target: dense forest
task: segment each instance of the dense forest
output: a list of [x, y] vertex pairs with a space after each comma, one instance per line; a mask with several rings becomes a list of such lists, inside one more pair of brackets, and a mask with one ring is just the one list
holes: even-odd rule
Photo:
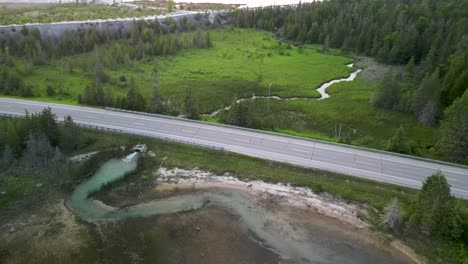
[[[301, 45], [305, 43], [318, 43], [323, 45], [325, 51], [330, 47], [338, 48], [345, 52], [374, 57], [386, 64], [406, 64], [406, 73], [389, 74], [374, 93], [370, 102], [373, 106], [414, 114], [422, 124], [428, 126], [437, 126], [442, 122], [443, 126], [442, 137], [445, 139], [440, 149], [457, 162], [468, 156], [468, 113], [466, 106], [466, 91], [468, 78], [468, 2], [453, 0], [444, 1], [426, 0], [396, 0], [384, 1], [362, 0], [330, 0], [285, 7], [268, 7], [252, 9], [239, 9], [234, 12], [235, 26], [264, 29], [274, 32], [279, 38]], [[457, 128], [457, 133], [453, 132], [449, 127]]]

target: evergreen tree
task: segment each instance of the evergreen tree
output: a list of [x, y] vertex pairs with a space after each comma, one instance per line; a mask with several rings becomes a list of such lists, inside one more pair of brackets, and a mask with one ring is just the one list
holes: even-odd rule
[[450, 193], [450, 187], [444, 175], [437, 173], [427, 178], [424, 183], [422, 188], [418, 193], [413, 203], [410, 216], [410, 222], [424, 233], [438, 239], [442, 239], [455, 240], [460, 238], [462, 231], [462, 208], [460, 205]]
[[160, 93], [159, 89], [159, 85], [160, 85], [158, 73], [156, 69], [155, 69], [152, 74], [151, 79], [153, 86], [153, 94], [150, 102], [149, 103], [148, 109], [150, 112], [162, 114], [165, 111], [164, 106], [164, 99]]
[[7, 145], [13, 154], [13, 155], [17, 157], [21, 155], [22, 149], [22, 140], [16, 128], [15, 123], [11, 122], [7, 122], [6, 137], [6, 141]]
[[174, 5], [174, 1], [172, 0], [167, 0], [166, 3], [166, 11], [167, 13], [171, 13], [173, 11]]
[[61, 136], [61, 143], [62, 149], [66, 152], [70, 152], [75, 150], [79, 147], [80, 141], [80, 134], [78, 126], [75, 124], [71, 116], [65, 116]]
[[329, 51], [329, 43], [330, 39], [329, 41], [329, 36], [327, 35], [324, 42], [322, 49], [322, 51], [326, 53], [327, 52]]
[[9, 145], [6, 145], [3, 150], [2, 153], [0, 161], [0, 168], [5, 168], [10, 167], [15, 160], [15, 157], [13, 152]]
[[191, 119], [198, 119], [198, 111], [196, 106], [194, 100], [191, 88], [188, 88], [186, 91], [185, 104], [185, 112], [188, 118]]
[[399, 104], [401, 95], [400, 86], [399, 82], [394, 78], [392, 73], [388, 73], [385, 78], [373, 94], [371, 98], [371, 104], [374, 106], [380, 107], [388, 109], [396, 109]]
[[409, 78], [412, 79], [414, 78], [415, 64], [415, 60], [414, 56], [412, 56], [406, 67], [406, 71]]
[[422, 111], [426, 104], [432, 100], [436, 100], [437, 102], [440, 95], [441, 87], [439, 76], [439, 69], [436, 69], [430, 76], [428, 75], [424, 78], [419, 87], [415, 92], [413, 99], [413, 110], [417, 115], [417, 116], [421, 115]]
[[393, 137], [389, 139], [388, 143], [387, 144], [387, 150], [406, 154], [410, 154], [412, 153], [410, 143], [405, 133], [405, 131], [403, 127], [401, 125], [401, 127], [397, 129]]
[[143, 111], [144, 110], [146, 105], [145, 101], [143, 97], [137, 90], [136, 84], [134, 79], [132, 77], [130, 80], [130, 88], [128, 92], [127, 92], [125, 108], [131, 110], [139, 111]]
[[40, 115], [39, 120], [42, 133], [43, 133], [52, 146], [57, 146], [59, 142], [59, 132], [58, 125], [56, 121], [56, 116], [52, 112], [51, 108], [49, 107], [43, 110]]
[[462, 97], [454, 101], [454, 102], [445, 112], [445, 116], [441, 123], [440, 133], [441, 135], [438, 142], [438, 146], [443, 155], [449, 158], [453, 161], [461, 162], [465, 159], [466, 164], [468, 160], [468, 91], [465, 91]]

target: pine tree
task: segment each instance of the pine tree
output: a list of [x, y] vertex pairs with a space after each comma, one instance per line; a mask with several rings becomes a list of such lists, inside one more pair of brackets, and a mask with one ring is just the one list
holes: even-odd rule
[[70, 152], [77, 149], [79, 147], [80, 141], [80, 132], [78, 127], [74, 122], [71, 116], [67, 116], [64, 118], [64, 122], [61, 135], [61, 143], [62, 149], [66, 152]]
[[326, 53], [329, 51], [329, 43], [330, 39], [328, 35], [327, 35], [324, 41], [323, 48], [322, 46], [322, 51]]
[[403, 127], [401, 125], [401, 127], [397, 129], [393, 137], [389, 139], [388, 143], [387, 144], [387, 150], [407, 154], [411, 154], [411, 147], [408, 139], [405, 133], [405, 131]]
[[58, 145], [59, 141], [59, 132], [58, 125], [56, 121], [56, 116], [52, 112], [51, 108], [49, 107], [44, 109], [41, 113], [39, 117], [40, 127], [42, 132], [50, 143], [54, 147]]
[[167, 13], [171, 13], [173, 11], [174, 5], [174, 1], [172, 0], [167, 0], [166, 3], [166, 11]]
[[154, 69], [152, 74], [151, 79], [153, 86], [153, 95], [149, 104], [148, 108], [150, 112], [157, 113], [162, 113], [165, 111], [164, 106], [164, 100], [159, 90], [159, 85], [160, 85], [158, 73], [156, 69]]
[[462, 230], [462, 208], [450, 193], [450, 187], [444, 175], [443, 176], [440, 172], [427, 178], [424, 183], [422, 188], [418, 193], [412, 205], [410, 217], [410, 222], [424, 233], [438, 239], [447, 239], [452, 240], [457, 239], [461, 236]]
[[185, 104], [185, 113], [186, 113], [188, 118], [191, 119], [198, 119], [198, 111], [196, 106], [194, 100], [191, 88], [188, 88], [186, 91]]
[[440, 96], [441, 87], [440, 80], [440, 72], [438, 68], [429, 76], [428, 75], [423, 79], [419, 87], [415, 92], [413, 99], [413, 110], [418, 117], [425, 106], [430, 100], [438, 100], [438, 96]]
[[15, 160], [15, 157], [13, 152], [9, 145], [6, 145], [3, 150], [2, 154], [0, 157], [0, 168], [5, 168], [10, 167]]
[[6, 137], [6, 141], [7, 145], [10, 149], [12, 152], [14, 156], [18, 157], [21, 155], [22, 149], [22, 140], [16, 128], [15, 123], [11, 122], [7, 122]]
[[371, 104], [374, 106], [381, 107], [387, 109], [396, 109], [399, 104], [401, 95], [400, 87], [400, 83], [393, 77], [393, 73], [388, 73], [385, 77], [380, 86], [376, 89], [372, 95], [371, 100]]
[[414, 56], [412, 56], [406, 67], [406, 71], [409, 79], [413, 79], [414, 78], [415, 64], [415, 60]]
[[437, 144], [442, 154], [446, 157], [453, 161], [462, 162], [465, 158], [465, 162], [468, 162], [468, 90], [466, 90], [462, 97], [454, 101], [452, 105], [445, 111], [445, 116], [441, 123], [440, 130], [440, 138]]

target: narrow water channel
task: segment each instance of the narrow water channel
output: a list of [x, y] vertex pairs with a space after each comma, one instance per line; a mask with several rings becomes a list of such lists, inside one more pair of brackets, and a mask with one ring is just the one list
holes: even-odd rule
[[[308, 230], [297, 229], [273, 212], [269, 211], [257, 202], [251, 195], [235, 189], [221, 188], [182, 194], [160, 199], [123, 208], [114, 208], [92, 199], [91, 195], [98, 191], [106, 185], [123, 178], [126, 174], [136, 169], [139, 153], [133, 153], [123, 159], [112, 159], [104, 164], [88, 179], [76, 186], [68, 202], [70, 209], [82, 218], [88, 221], [97, 221], [118, 220], [133, 217], [141, 217], [176, 213], [192, 210], [201, 210], [210, 206], [221, 207], [238, 216], [244, 232], [261, 245], [293, 263], [401, 263], [400, 259], [386, 251], [369, 243], [365, 243], [355, 236], [350, 236], [348, 231], [340, 231], [340, 225], [333, 221], [329, 222], [317, 219], [317, 225]], [[314, 219], [307, 219], [308, 225], [314, 225]]]
[[[357, 69], [348, 76], [349, 77], [344, 78], [336, 79], [326, 82], [321, 85], [316, 89], [320, 94], [320, 98], [302, 97], [292, 97], [284, 98], [277, 96], [259, 96], [253, 95], [250, 97], [238, 99], [237, 101], [230, 105], [224, 108], [215, 111], [211, 113], [206, 115], [211, 117], [215, 117], [222, 111], [226, 111], [230, 109], [234, 104], [238, 104], [244, 101], [260, 99], [270, 99], [283, 101], [296, 100], [321, 100], [331, 97], [325, 90], [334, 84], [342, 82], [346, 82], [353, 81], [362, 70], [363, 69]], [[346, 65], [351, 68], [355, 65], [353, 63]]]

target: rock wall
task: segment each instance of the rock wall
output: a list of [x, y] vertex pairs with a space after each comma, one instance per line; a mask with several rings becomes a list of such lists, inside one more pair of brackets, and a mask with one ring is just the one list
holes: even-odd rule
[[38, 29], [43, 37], [51, 37], [53, 38], [61, 36], [64, 32], [68, 31], [83, 30], [95, 26], [100, 31], [104, 31], [115, 32], [120, 30], [124, 33], [128, 32], [131, 28], [133, 21], [147, 21], [151, 22], [158, 21], [162, 27], [166, 27], [166, 20], [170, 18], [174, 19], [178, 28], [181, 28], [181, 21], [185, 16], [192, 25], [204, 25], [208, 22], [211, 24], [215, 23], [228, 24], [232, 22], [232, 18], [226, 16], [226, 13], [222, 11], [213, 11], [208, 13], [191, 11], [184, 11], [182, 12], [173, 13], [166, 16], [151, 16], [145, 17], [123, 18], [99, 20], [77, 21], [68, 21], [49, 23], [34, 23], [22, 25], [8, 25], [0, 26], [0, 38], [4, 35], [20, 35], [23, 27], [25, 27], [29, 29], [34, 28]]

